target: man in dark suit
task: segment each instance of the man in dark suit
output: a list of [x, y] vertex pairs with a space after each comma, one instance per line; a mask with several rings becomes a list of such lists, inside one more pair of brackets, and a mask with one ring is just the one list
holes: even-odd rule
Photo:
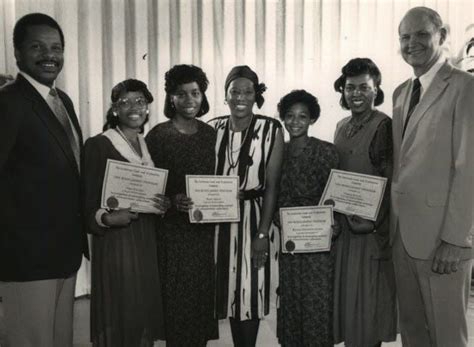
[[80, 152], [82, 144], [81, 130], [71, 101], [65, 93], [55, 87], [55, 81], [63, 66], [64, 37], [60, 27], [55, 20], [44, 14], [35, 13], [24, 16], [15, 25], [13, 38], [16, 59], [20, 72], [14, 82], [0, 89], [0, 281], [4, 281], [3, 300], [8, 340], [11, 346], [56, 346], [61, 347], [72, 346], [72, 326], [74, 291], [77, 271], [80, 267], [83, 253], [87, 253], [87, 240], [81, 226], [80, 175]]
[[414, 76], [400, 85], [394, 92], [393, 103], [394, 170], [391, 191], [391, 225], [395, 271], [400, 313], [400, 329], [404, 346], [464, 347], [468, 343], [466, 314], [469, 295], [474, 201], [474, 77], [450, 65], [442, 54], [447, 32], [438, 13], [426, 7], [419, 7], [409, 10], [398, 27], [402, 57], [413, 69]]

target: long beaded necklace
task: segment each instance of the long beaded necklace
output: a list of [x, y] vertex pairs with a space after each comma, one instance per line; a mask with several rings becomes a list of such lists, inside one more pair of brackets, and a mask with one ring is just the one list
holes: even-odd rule
[[[147, 163], [144, 159], [137, 151], [135, 148], [128, 139], [118, 126], [115, 129], [117, 132], [124, 140], [130, 148], [135, 155], [142, 161], [142, 164], [147, 165]], [[140, 142], [137, 143], [140, 145]]]
[[[246, 128], [244, 137], [239, 147], [235, 149], [233, 147], [234, 140], [233, 142], [233, 136], [231, 136], [231, 131], [233, 132], [230, 128], [230, 124], [231, 120], [230, 117], [227, 124], [228, 126], [228, 135], [227, 156], [229, 165], [232, 170], [236, 168], [240, 160], [240, 151], [244, 144], [245, 144], [249, 131], [249, 129], [253, 121], [253, 119], [254, 115], [252, 113], [251, 119], [247, 128]], [[234, 153], [239, 153], [237, 158], [235, 161], [234, 158]]]

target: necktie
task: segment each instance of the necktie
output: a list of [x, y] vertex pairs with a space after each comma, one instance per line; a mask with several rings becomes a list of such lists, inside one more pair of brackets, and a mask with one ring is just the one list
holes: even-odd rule
[[61, 124], [66, 133], [78, 167], [80, 162], [80, 152], [78, 143], [71, 124], [69, 118], [67, 111], [58, 95], [56, 89], [52, 88], [49, 93], [48, 98], [48, 103], [52, 110], [55, 115]]
[[404, 136], [409, 120], [417, 104], [419, 103], [421, 91], [421, 84], [418, 78], [416, 78], [413, 82], [413, 86], [410, 99], [409, 108], [405, 122], [402, 136]]

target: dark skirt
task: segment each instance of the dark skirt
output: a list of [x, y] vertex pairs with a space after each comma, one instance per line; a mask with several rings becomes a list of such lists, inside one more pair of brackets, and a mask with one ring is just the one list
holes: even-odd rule
[[161, 286], [156, 249], [156, 216], [140, 214], [139, 219], [126, 228], [116, 229], [109, 229], [104, 236], [93, 236], [92, 269], [91, 317], [91, 340], [94, 346], [102, 347], [119, 347], [148, 346], [152, 345], [154, 340], [164, 339], [164, 325]]
[[334, 262], [333, 255], [329, 252], [321, 253], [293, 254], [281, 254], [279, 268], [279, 285], [280, 307], [277, 313], [277, 335], [281, 346], [294, 346], [325, 347], [334, 345], [332, 325], [333, 315], [333, 296]]
[[160, 223], [158, 231], [158, 248], [160, 268], [164, 285], [163, 289], [164, 293], [163, 298], [165, 317], [167, 346], [206, 346], [207, 340], [218, 339], [218, 322], [215, 316], [214, 302], [215, 298], [214, 239], [214, 224], [189, 224], [188, 214], [180, 213], [176, 214], [170, 213]]
[[392, 260], [388, 251], [382, 251], [380, 239], [385, 239], [376, 233], [358, 235], [351, 232], [347, 224], [342, 222], [342, 231], [335, 243], [336, 257], [335, 290], [335, 311], [334, 321], [335, 343], [345, 342], [345, 346], [373, 346], [380, 342], [395, 341], [397, 332], [397, 314], [394, 272]]

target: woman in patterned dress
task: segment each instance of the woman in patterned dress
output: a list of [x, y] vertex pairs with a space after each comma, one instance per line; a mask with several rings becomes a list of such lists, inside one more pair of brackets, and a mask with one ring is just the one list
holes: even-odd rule
[[216, 153], [217, 157], [216, 175], [237, 175], [240, 180], [240, 223], [219, 223], [216, 228], [217, 242], [217, 312], [219, 318], [230, 317], [232, 335], [235, 346], [255, 346], [260, 319], [269, 312], [270, 280], [269, 243], [273, 241], [274, 234], [269, 234], [276, 202], [282, 157], [283, 143], [280, 124], [277, 120], [252, 113], [255, 102], [260, 109], [264, 101], [262, 94], [266, 88], [264, 84], [260, 84], [256, 73], [247, 66], [236, 66], [230, 72], [225, 81], [226, 100], [231, 114], [213, 119], [209, 122], [217, 131]]
[[186, 187], [185, 176], [189, 174], [200, 175], [213, 175], [215, 165], [215, 132], [213, 128], [198, 119], [209, 111], [209, 105], [205, 93], [208, 83], [205, 73], [198, 67], [190, 65], [176, 65], [165, 74], [165, 87], [166, 95], [164, 113], [169, 120], [154, 127], [145, 137], [152, 157], [158, 167], [169, 170], [166, 194], [172, 200], [172, 206], [160, 223], [158, 231], [160, 269], [163, 280], [164, 302], [167, 346], [205, 346], [208, 340], [218, 339], [218, 322], [214, 313], [215, 283], [214, 250], [214, 224], [190, 224], [188, 212], [193, 203], [186, 195]]
[[[375, 222], [356, 216], [345, 216], [341, 221], [342, 233], [336, 241], [335, 306], [335, 318], [334, 322], [335, 344], [344, 341], [346, 346], [363, 347], [380, 346], [382, 341], [388, 342], [396, 340], [397, 321], [394, 273], [389, 242], [389, 197], [390, 187], [388, 183], [379, 214]], [[351, 116], [345, 118], [338, 123], [334, 142], [339, 153], [340, 169], [359, 173], [385, 177], [390, 181], [392, 170], [392, 142], [391, 119], [374, 107], [383, 103], [384, 95], [381, 87], [381, 74], [378, 68], [369, 58], [357, 58], [349, 61], [342, 69], [342, 75], [335, 81], [334, 88], [342, 94], [340, 102], [342, 107], [351, 111]]]
[[[144, 82], [129, 79], [116, 85], [112, 90], [112, 106], [108, 113], [103, 133], [88, 139], [85, 144], [83, 173], [86, 226], [92, 237], [91, 341], [94, 347], [145, 347], [152, 346], [155, 339], [164, 339], [164, 324], [161, 293], [161, 280], [159, 275], [156, 251], [156, 215], [134, 212], [127, 208], [106, 210], [101, 208], [101, 195], [106, 166], [108, 159], [148, 166], [153, 166], [153, 162], [147, 149], [142, 133], [144, 124], [148, 121], [148, 104], [154, 101]], [[157, 214], [163, 214], [169, 206], [169, 199], [160, 194], [156, 202]], [[109, 199], [110, 207], [118, 204], [117, 200]]]
[[[277, 334], [281, 346], [329, 347], [334, 345], [332, 328], [333, 308], [334, 251], [326, 252], [293, 254], [287, 253], [280, 254], [279, 263], [279, 291], [280, 305], [277, 316]], [[338, 154], [333, 144], [308, 136], [308, 128], [317, 121], [320, 115], [320, 108], [316, 97], [303, 90], [296, 90], [284, 96], [278, 105], [279, 114], [290, 137], [290, 141], [285, 143], [283, 163], [278, 201], [278, 207], [317, 206], [319, 202], [331, 170], [338, 167]], [[274, 219], [279, 224], [278, 210]], [[333, 239], [335, 236], [336, 228], [334, 228]]]

